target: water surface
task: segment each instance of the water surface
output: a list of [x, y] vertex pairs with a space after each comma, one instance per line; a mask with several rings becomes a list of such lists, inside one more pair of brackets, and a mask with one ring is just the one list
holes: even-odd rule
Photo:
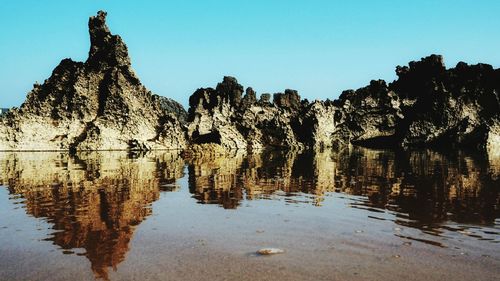
[[[269, 151], [247, 155], [239, 151], [225, 157], [199, 156], [184, 160], [178, 152], [127, 153], [123, 152], [92, 152], [73, 155], [57, 152], [0, 152], [0, 280], [63, 280], [68, 279], [155, 280], [176, 279], [199, 280], [382, 280], [415, 279], [494, 280], [500, 272], [500, 168], [497, 161], [461, 152], [444, 154], [428, 150], [408, 152], [371, 150], [354, 147], [338, 151]], [[263, 247], [277, 247], [285, 250], [285, 254], [269, 257], [256, 256], [254, 252]]]

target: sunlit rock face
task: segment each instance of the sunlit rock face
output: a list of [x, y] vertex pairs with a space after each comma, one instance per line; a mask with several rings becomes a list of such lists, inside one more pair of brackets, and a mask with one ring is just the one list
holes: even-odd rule
[[251, 88], [247, 88], [243, 97], [244, 88], [232, 77], [224, 77], [223, 81], [214, 88], [200, 88], [189, 99], [190, 108], [188, 114], [188, 129], [187, 133], [189, 142], [194, 146], [209, 143], [217, 145], [228, 150], [237, 149], [247, 149], [258, 150], [269, 146], [295, 149], [304, 147], [303, 143], [299, 141], [294, 128], [301, 123], [302, 113], [304, 104], [296, 91], [290, 90], [275, 94], [272, 104], [267, 95], [257, 101], [256, 94]]
[[292, 90], [274, 94], [272, 102], [270, 94], [264, 94], [257, 102], [256, 93], [249, 87], [242, 98], [243, 88], [233, 77], [227, 77], [215, 88], [201, 88], [190, 97], [190, 106], [188, 118], [188, 139], [192, 145], [211, 143], [229, 149], [262, 149], [267, 147], [296, 148], [318, 148], [339, 147], [351, 144], [373, 147], [401, 147], [406, 149], [418, 147], [447, 148], [462, 148], [497, 154], [500, 118], [500, 71], [487, 64], [468, 65], [460, 61], [455, 68], [446, 69], [442, 56], [433, 55], [411, 62], [406, 66], [396, 68], [398, 79], [388, 84], [382, 80], [372, 80], [368, 86], [353, 90], [344, 91], [337, 100], [316, 101], [312, 103], [301, 99], [297, 92]]
[[125, 259], [135, 227], [151, 214], [151, 203], [159, 199], [159, 193], [163, 186], [170, 185], [183, 175], [184, 162], [179, 155], [170, 153], [139, 155], [135, 156], [122, 152], [82, 153], [72, 157], [65, 153], [45, 152], [43, 153], [0, 153], [0, 185], [7, 185], [11, 194], [22, 198], [27, 214], [39, 218], [45, 218], [55, 231], [47, 239], [62, 248], [65, 253], [73, 253], [72, 249], [84, 249], [85, 253], [80, 253], [88, 258], [96, 277], [107, 279], [109, 267], [114, 268]]
[[185, 118], [185, 112], [179, 104], [172, 100], [154, 95], [143, 86], [132, 69], [127, 48], [120, 36], [111, 34], [106, 22], [106, 13], [101, 11], [89, 19], [89, 30], [91, 45], [87, 62], [77, 62], [65, 58], [54, 70], [51, 76], [42, 84], [36, 84], [19, 109], [13, 109], [0, 118], [0, 150], [100, 150], [123, 149], [139, 150], [160, 149], [176, 149], [185, 147], [185, 138], [180, 124]]
[[212, 144], [227, 150], [239, 149], [252, 150], [256, 151], [272, 147], [300, 150], [307, 147], [314, 148], [324, 148], [334, 146], [350, 140], [335, 138], [337, 131], [344, 128], [336, 126], [343, 114], [329, 101], [316, 101], [312, 103], [301, 99], [297, 91], [288, 89], [281, 93], [275, 93], [271, 99], [271, 95], [263, 93], [258, 101], [254, 90], [250, 87], [246, 89], [243, 96], [244, 88], [232, 77], [224, 77], [223, 81], [214, 88], [200, 88], [190, 98], [190, 108], [188, 114], [188, 129], [187, 134], [192, 150], [197, 151], [200, 144]]
[[344, 91], [338, 99], [333, 103], [338, 107], [336, 123], [339, 128], [332, 137], [347, 143], [371, 146], [395, 144], [393, 139], [395, 135], [396, 126], [404, 117], [401, 110], [399, 97], [392, 91], [390, 91], [384, 80], [372, 80], [368, 86], [355, 90]]

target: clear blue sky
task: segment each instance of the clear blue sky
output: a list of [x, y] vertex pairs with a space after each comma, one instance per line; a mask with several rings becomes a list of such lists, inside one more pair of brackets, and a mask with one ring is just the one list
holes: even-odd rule
[[236, 76], [243, 86], [252, 86], [258, 93], [282, 91], [286, 88], [297, 89], [303, 97], [310, 99], [337, 98], [343, 89], [363, 87], [372, 79], [394, 80], [394, 67], [433, 53], [443, 54], [448, 67], [454, 66], [460, 59], [469, 63], [485, 62], [500, 67], [500, 1], [419, 1], [296, 1], [290, 0], [216, 1], [109, 1], [86, 0], [76, 1], [2, 0], [0, 14], [0, 107], [20, 106], [35, 81], [41, 82], [49, 77], [54, 67], [65, 57], [83, 61], [87, 58], [89, 44], [87, 18], [101, 9], [108, 11], [108, 25], [113, 33], [121, 35], [128, 46], [134, 69], [144, 84], [155, 93], [173, 98], [186, 105], [190, 94], [199, 87], [215, 86], [226, 75]]

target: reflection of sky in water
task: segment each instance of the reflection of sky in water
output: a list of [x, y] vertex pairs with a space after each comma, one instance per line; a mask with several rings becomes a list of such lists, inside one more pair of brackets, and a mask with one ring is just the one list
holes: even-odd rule
[[[61, 249], [63, 253], [87, 258], [96, 277], [108, 279], [108, 268], [115, 268], [125, 260], [135, 228], [154, 213], [171, 213], [175, 207], [176, 217], [202, 225], [206, 222], [196, 220], [201, 217], [250, 216], [255, 224], [266, 224], [265, 217], [285, 213], [290, 214], [283, 222], [293, 224], [294, 218], [301, 218], [332, 233], [346, 231], [350, 227], [362, 233], [390, 232], [406, 243], [420, 243], [447, 248], [452, 246], [450, 241], [499, 244], [500, 240], [499, 181], [498, 176], [488, 162], [459, 154], [448, 156], [429, 151], [399, 153], [355, 148], [351, 150], [297, 153], [280, 151], [265, 151], [260, 154], [246, 155], [236, 153], [223, 158], [197, 157], [185, 160], [175, 153], [150, 153], [143, 155], [131, 155], [124, 152], [83, 153], [72, 156], [62, 153], [0, 153], [1, 184], [7, 186], [0, 193], [10, 204], [1, 204], [1, 211], [4, 218], [0, 231], [8, 229], [18, 234], [23, 233], [18, 228], [38, 230], [37, 239], [50, 241]], [[155, 227], [175, 231], [175, 226], [156, 221]], [[26, 214], [39, 219], [33, 221]], [[337, 229], [327, 224], [338, 224]]]

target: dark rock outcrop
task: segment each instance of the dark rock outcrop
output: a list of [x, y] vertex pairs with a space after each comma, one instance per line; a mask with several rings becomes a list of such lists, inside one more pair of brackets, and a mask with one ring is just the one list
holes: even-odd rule
[[173, 114], [178, 120], [181, 124], [185, 124], [187, 120], [187, 113], [183, 106], [181, 104], [174, 100], [170, 98], [161, 96], [158, 96], [161, 108], [163, 109], [165, 113], [169, 114]]
[[89, 29], [91, 45], [87, 61], [83, 63], [65, 59], [55, 68], [51, 76], [42, 85], [36, 84], [20, 108], [12, 110], [0, 119], [0, 150], [91, 150], [136, 149], [142, 150], [155, 149], [176, 149], [185, 147], [185, 137], [180, 123], [185, 117], [185, 113], [180, 105], [168, 99], [154, 95], [142, 85], [132, 69], [127, 48], [120, 36], [111, 34], [106, 24], [106, 13], [101, 11], [89, 19]]
[[262, 94], [259, 102], [251, 87], [242, 99], [243, 88], [233, 77], [227, 77], [215, 88], [199, 89], [190, 98], [188, 139], [193, 145], [211, 143], [227, 148], [261, 148], [267, 146], [294, 148], [311, 147], [329, 147], [352, 143], [366, 146], [393, 147], [399, 146], [404, 148], [423, 147], [466, 148], [487, 151], [498, 155], [500, 142], [500, 71], [487, 64], [469, 65], [460, 61], [455, 68], [446, 69], [441, 56], [432, 55], [407, 66], [395, 68], [399, 79], [389, 84], [382, 80], [372, 80], [368, 86], [355, 90], [344, 91], [336, 101], [309, 101], [301, 99], [297, 91], [291, 90], [275, 94], [271, 104], [269, 94]]
[[226, 77], [214, 88], [199, 88], [189, 99], [189, 113], [185, 111], [179, 103], [153, 94], [142, 85], [132, 69], [127, 48], [120, 36], [112, 34], [106, 24], [106, 13], [101, 11], [88, 21], [91, 45], [87, 62], [80, 62], [64, 59], [42, 85], [36, 83], [21, 107], [12, 109], [0, 116], [0, 150], [109, 150], [120, 149], [139, 150], [162, 149], [184, 149], [189, 142], [192, 152], [196, 153], [215, 146], [215, 153], [233, 149], [260, 149], [268, 146], [295, 149], [308, 147], [321, 148], [355, 144], [368, 146], [412, 148], [419, 147], [465, 148], [484, 151], [500, 157], [500, 70], [486, 64], [469, 65], [461, 62], [451, 69], [446, 69], [442, 56], [432, 55], [396, 68], [398, 79], [389, 84], [382, 80], [372, 80], [368, 86], [355, 90], [344, 91], [337, 100], [315, 101], [302, 100], [298, 92], [290, 89], [271, 95], [263, 92], [258, 99], [257, 94], [251, 87], [245, 89], [234, 77]]
[[417, 62], [411, 62], [408, 67], [398, 67], [397, 72], [399, 79], [390, 85], [391, 89], [398, 93], [403, 101], [402, 110], [405, 117], [397, 126], [396, 138], [404, 147], [421, 146], [451, 146], [481, 149], [486, 148], [490, 135], [500, 123], [500, 101], [499, 97], [500, 87], [500, 72], [489, 65], [483, 64], [471, 65], [461, 62], [454, 68], [446, 70], [442, 57], [434, 55]]
[[498, 150], [494, 144], [499, 138], [498, 132], [500, 116], [499, 88], [500, 72], [489, 65], [481, 64], [471, 66], [461, 62], [454, 68], [446, 69], [441, 56], [433, 55], [411, 63], [407, 66], [396, 68], [398, 79], [388, 85], [383, 80], [371, 81], [369, 86], [355, 90], [344, 91], [335, 104], [339, 111], [337, 124], [339, 128], [333, 138], [339, 140], [347, 140], [352, 143], [368, 146], [392, 147], [399, 146], [404, 148], [421, 147], [462, 148], [478, 150]]
[[397, 94], [389, 90], [384, 80], [372, 80], [368, 86], [359, 89], [355, 91], [351, 90], [344, 91], [339, 98], [334, 103], [337, 108], [335, 119], [338, 129], [334, 135], [335, 138], [344, 143], [350, 142], [365, 145], [379, 145], [385, 142], [391, 142], [391, 138], [395, 133], [397, 123], [404, 118], [400, 108], [400, 101]]
[[292, 148], [299, 148], [304, 147], [295, 134], [294, 126], [301, 123], [302, 113], [302, 106], [298, 92], [291, 90], [287, 90], [283, 93], [274, 94], [274, 103], [269, 102], [270, 95], [265, 95], [257, 102], [256, 93], [250, 88], [246, 89], [245, 97], [241, 97], [244, 88], [232, 77], [224, 77], [223, 81], [214, 88], [206, 88], [198, 89], [190, 98], [190, 108], [188, 114], [188, 139], [194, 146], [209, 143], [221, 146], [226, 149], [258, 149], [269, 146]]
[[8, 108], [0, 108], [0, 116], [4, 115], [10, 110]]

